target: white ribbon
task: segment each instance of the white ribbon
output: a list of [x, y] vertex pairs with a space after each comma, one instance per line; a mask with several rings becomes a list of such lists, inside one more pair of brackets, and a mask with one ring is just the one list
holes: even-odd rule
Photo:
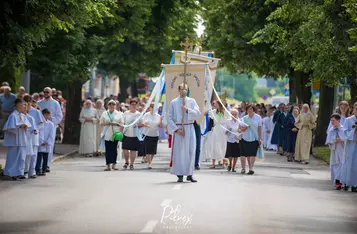
[[[145, 105], [144, 109], [143, 110], [140, 114], [137, 119], [128, 125], [119, 125], [125, 128], [131, 127], [132, 126], [138, 122], [143, 116], [146, 112], [155, 96], [156, 96], [157, 92], [161, 93], [160, 87], [161, 89], [160, 84], [162, 82], [157, 82], [149, 98], [149, 99]], [[159, 78], [160, 80], [163, 79], [164, 75], [164, 71], [162, 71]]]

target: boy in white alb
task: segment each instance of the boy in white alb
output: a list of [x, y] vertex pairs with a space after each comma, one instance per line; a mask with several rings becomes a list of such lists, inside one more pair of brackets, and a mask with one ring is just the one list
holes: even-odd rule
[[31, 127], [27, 129], [27, 138], [28, 140], [26, 150], [25, 171], [26, 172], [28, 172], [28, 178], [36, 178], [35, 172], [35, 168], [37, 156], [37, 150], [35, 149], [36, 139], [38, 132], [37, 125], [34, 118], [28, 114], [28, 111], [31, 106], [31, 104], [26, 102], [25, 107], [25, 111], [24, 113], [28, 119], [31, 125]]
[[341, 176], [341, 169], [343, 160], [345, 143], [344, 142], [346, 139], [343, 126], [340, 124], [341, 116], [338, 114], [334, 114], [330, 117], [331, 127], [328, 128], [326, 143], [330, 149], [330, 164], [331, 178], [331, 182], [335, 185], [337, 190], [342, 189], [342, 183], [340, 182]]
[[34, 120], [34, 125], [33, 125], [36, 132], [34, 132], [32, 136], [33, 136], [33, 153], [31, 157], [26, 157], [25, 168], [25, 173], [27, 172], [29, 173], [28, 177], [31, 178], [36, 178], [36, 174], [35, 170], [37, 157], [39, 142], [39, 133], [43, 127], [43, 123], [46, 121], [44, 117], [40, 111], [32, 106], [33, 102], [32, 97], [29, 95], [25, 95], [23, 99], [24, 101], [28, 103], [28, 111], [27, 116], [31, 116]]
[[54, 134], [55, 136], [54, 124], [50, 121], [51, 117], [51, 113], [48, 109], [44, 109], [42, 112], [46, 120], [44, 123], [42, 131], [40, 131], [39, 144], [37, 159], [36, 166], [36, 174], [40, 176], [44, 176], [47, 169], [48, 161], [48, 156], [52, 151], [52, 146], [53, 148], [55, 141], [55, 139]]
[[345, 186], [345, 190], [348, 190], [350, 186], [352, 192], [357, 192], [357, 101], [353, 106], [353, 115], [347, 118], [344, 123], [345, 133], [346, 138], [345, 145], [344, 159], [343, 161], [341, 173], [341, 181]]
[[32, 126], [31, 125], [25, 115], [23, 114], [24, 110], [24, 103], [22, 99], [16, 99], [14, 103], [16, 109], [9, 117], [4, 127], [4, 146], [8, 147], [6, 160], [4, 172], [4, 175], [10, 177], [14, 180], [21, 179], [25, 179], [24, 174], [25, 161], [26, 155], [27, 135], [26, 133], [28, 128]]

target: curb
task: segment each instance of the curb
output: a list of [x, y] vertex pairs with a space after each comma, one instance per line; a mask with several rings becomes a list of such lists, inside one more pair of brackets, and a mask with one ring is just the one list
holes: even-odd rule
[[53, 159], [52, 158], [51, 164], [56, 162], [59, 161], [60, 161], [66, 158], [74, 155], [78, 153], [78, 150], [74, 150], [74, 151], [68, 153], [57, 157]]

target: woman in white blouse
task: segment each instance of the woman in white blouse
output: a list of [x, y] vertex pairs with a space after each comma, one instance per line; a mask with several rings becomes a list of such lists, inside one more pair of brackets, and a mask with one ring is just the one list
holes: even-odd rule
[[[119, 132], [120, 130], [120, 126], [123, 125], [123, 114], [115, 109], [116, 103], [113, 99], [108, 102], [108, 111], [105, 111], [102, 115], [100, 119], [100, 123], [102, 124], [103, 128], [102, 136], [104, 137], [105, 143], [105, 149], [106, 167], [105, 171], [110, 171], [111, 169], [115, 170], [119, 170], [116, 167], [116, 163], [118, 154], [117, 149], [118, 141], [113, 138], [115, 132]], [[110, 168], [110, 165], [112, 165], [112, 168]]]
[[96, 139], [97, 135], [96, 135], [98, 118], [96, 109], [94, 109], [91, 101], [90, 100], [86, 100], [84, 104], [84, 106], [81, 111], [79, 120], [81, 123], [80, 144], [79, 148], [79, 152], [81, 155], [85, 155], [86, 157], [90, 157], [96, 152], [97, 146], [97, 141]]
[[246, 164], [246, 159], [248, 162], [249, 170], [248, 175], [253, 175], [254, 173], [253, 169], [256, 157], [258, 153], [258, 150], [261, 144], [263, 144], [262, 137], [262, 121], [261, 117], [257, 114], [255, 114], [255, 106], [248, 104], [246, 108], [247, 115], [243, 117], [243, 121], [247, 126], [240, 126], [241, 131], [243, 132], [242, 139], [239, 143], [240, 147], [242, 169], [241, 174], [245, 174], [246, 172], [245, 168]]
[[149, 108], [147, 113], [143, 116], [143, 125], [144, 129], [143, 131], [144, 139], [144, 143], [146, 158], [148, 162], [148, 169], [152, 169], [152, 161], [153, 157], [157, 152], [158, 141], [159, 135], [159, 128], [163, 127], [162, 121], [162, 117], [158, 114], [154, 112], [154, 104], [151, 104]]

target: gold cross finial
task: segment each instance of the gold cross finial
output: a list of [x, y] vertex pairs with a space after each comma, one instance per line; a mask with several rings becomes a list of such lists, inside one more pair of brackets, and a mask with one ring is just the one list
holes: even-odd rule
[[181, 42], [180, 45], [180, 46], [184, 46], [185, 48], [185, 50], [186, 52], [191, 45], [189, 42], [189, 37], [187, 36], [186, 35], [185, 42]]

